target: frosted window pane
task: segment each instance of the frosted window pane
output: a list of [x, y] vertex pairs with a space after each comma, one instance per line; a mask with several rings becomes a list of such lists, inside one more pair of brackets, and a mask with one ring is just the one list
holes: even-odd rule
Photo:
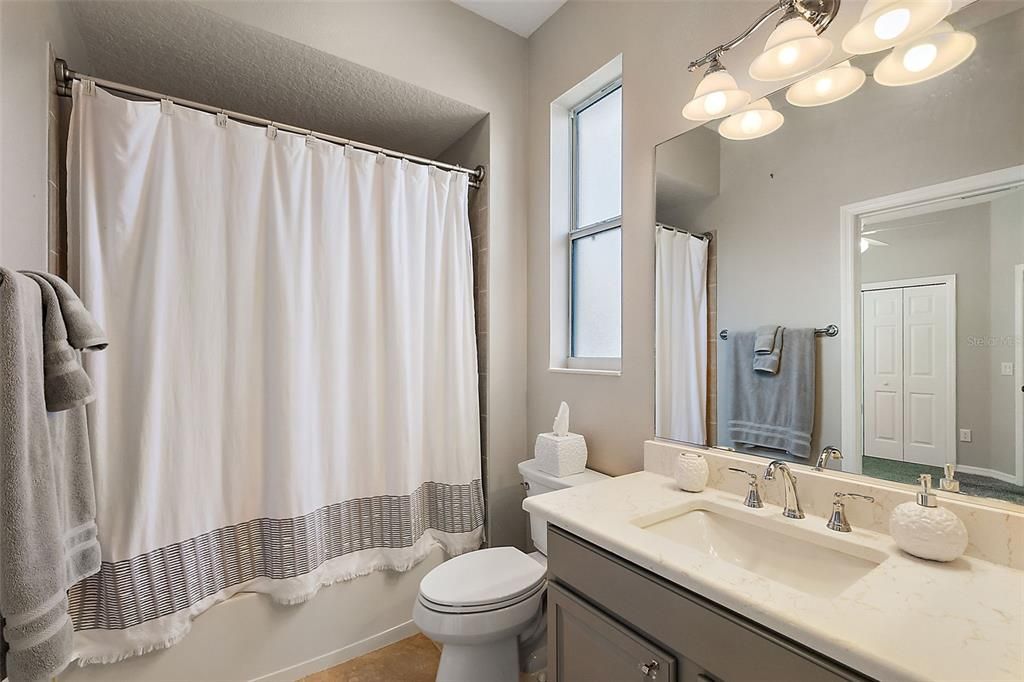
[[578, 176], [578, 190], [577, 227], [587, 226], [621, 215], [621, 110], [622, 106], [621, 87], [577, 114]]
[[577, 357], [621, 357], [621, 228], [614, 228], [589, 236], [579, 238], [572, 241], [572, 347], [572, 356]]

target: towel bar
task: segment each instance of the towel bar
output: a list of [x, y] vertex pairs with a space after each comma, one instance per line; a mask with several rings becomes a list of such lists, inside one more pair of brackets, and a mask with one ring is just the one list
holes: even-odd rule
[[[838, 325], [831, 324], [824, 328], [817, 328], [814, 330], [816, 336], [836, 337], [839, 333]], [[719, 334], [720, 339], [724, 340], [728, 340], [728, 329], [722, 329]]]

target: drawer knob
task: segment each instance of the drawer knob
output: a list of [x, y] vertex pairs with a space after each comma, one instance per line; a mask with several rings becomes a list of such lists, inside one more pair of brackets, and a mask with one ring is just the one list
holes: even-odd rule
[[638, 668], [643, 675], [651, 679], [655, 679], [657, 676], [657, 672], [659, 668], [659, 664], [657, 660], [652, 660], [645, 664], [639, 664]]

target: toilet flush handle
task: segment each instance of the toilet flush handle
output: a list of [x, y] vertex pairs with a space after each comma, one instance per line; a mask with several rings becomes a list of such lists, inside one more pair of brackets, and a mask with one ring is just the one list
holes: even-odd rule
[[521, 482], [521, 485], [525, 491], [529, 491], [530, 487], [530, 486], [529, 482], [525, 480]]

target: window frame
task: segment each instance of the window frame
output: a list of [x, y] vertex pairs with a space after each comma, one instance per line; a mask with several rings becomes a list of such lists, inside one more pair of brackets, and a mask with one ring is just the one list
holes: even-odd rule
[[[567, 259], [568, 289], [568, 330], [567, 369], [617, 370], [621, 365], [621, 330], [619, 355], [615, 357], [601, 357], [581, 356], [575, 355], [574, 294], [573, 248], [576, 240], [616, 229], [620, 229], [620, 283], [621, 279], [622, 208], [621, 203], [622, 190], [620, 181], [620, 211], [618, 215], [584, 226], [578, 226], [579, 210], [579, 141], [578, 118], [582, 112], [622, 88], [623, 81], [621, 76], [600, 88], [569, 111], [570, 142], [569, 197], [569, 221]], [[622, 296], [620, 284], [620, 315], [622, 308]], [[620, 132], [622, 127], [622, 119], [620, 115]]]

